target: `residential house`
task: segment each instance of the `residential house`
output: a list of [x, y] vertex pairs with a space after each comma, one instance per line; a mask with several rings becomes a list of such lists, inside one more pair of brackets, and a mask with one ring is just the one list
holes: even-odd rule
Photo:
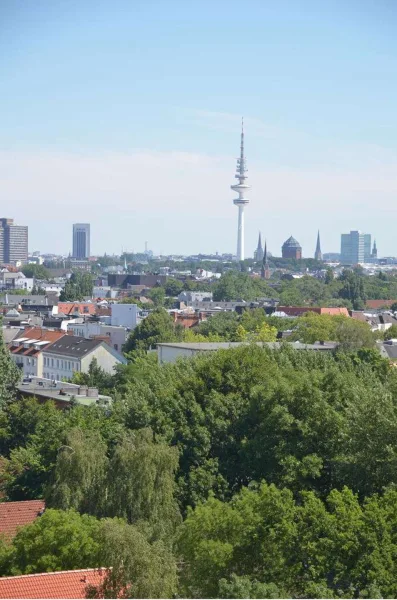
[[98, 364], [106, 373], [113, 374], [115, 366], [119, 364], [126, 364], [127, 362], [123, 356], [113, 348], [102, 340], [88, 339], [79, 336], [65, 335], [43, 350], [43, 377], [54, 380], [71, 379], [75, 372], [88, 372], [89, 367], [93, 358], [96, 358]]
[[43, 377], [43, 357], [42, 350], [65, 336], [65, 332], [45, 330], [40, 327], [32, 327], [22, 331], [19, 336], [13, 339], [8, 345], [12, 360], [21, 368], [24, 377]]

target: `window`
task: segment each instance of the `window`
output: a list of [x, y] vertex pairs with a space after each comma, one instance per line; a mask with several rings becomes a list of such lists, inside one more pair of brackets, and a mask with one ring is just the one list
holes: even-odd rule
[[57, 368], [59, 368], [59, 360], [57, 359], [56, 363], [57, 361]]
[[51, 366], [54, 367], [54, 359], [51, 359]]
[[61, 369], [63, 369], [63, 360], [61, 360]]
[[117, 352], [118, 350], [118, 344], [114, 344], [114, 348]]
[[71, 363], [69, 360], [68, 365], [69, 370], [71, 370]]

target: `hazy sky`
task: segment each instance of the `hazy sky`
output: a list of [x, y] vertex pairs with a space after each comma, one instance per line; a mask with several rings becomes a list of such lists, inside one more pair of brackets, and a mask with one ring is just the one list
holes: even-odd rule
[[296, 0], [0, 0], [0, 176], [2, 207], [0, 216], [14, 217], [19, 224], [29, 224], [30, 249], [66, 253], [71, 249], [72, 222], [91, 222], [91, 253], [141, 251], [146, 240], [155, 253], [235, 252], [237, 215], [230, 186], [234, 181], [235, 159], [239, 151], [240, 118], [244, 114], [251, 203], [246, 210], [246, 256], [253, 253], [260, 228], [271, 252], [279, 256], [281, 243], [292, 234], [302, 243], [304, 256], [312, 256], [319, 227], [324, 251], [339, 251], [340, 233], [359, 228], [376, 236], [380, 255], [397, 255], [397, 35], [397, 1], [380, 0], [305, 1]]

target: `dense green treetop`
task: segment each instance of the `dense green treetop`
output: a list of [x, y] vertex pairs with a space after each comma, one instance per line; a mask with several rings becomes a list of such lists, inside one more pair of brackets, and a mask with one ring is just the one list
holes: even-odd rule
[[21, 269], [22, 273], [28, 278], [34, 278], [38, 280], [47, 280], [50, 278], [50, 274], [44, 265], [32, 264], [25, 264]]

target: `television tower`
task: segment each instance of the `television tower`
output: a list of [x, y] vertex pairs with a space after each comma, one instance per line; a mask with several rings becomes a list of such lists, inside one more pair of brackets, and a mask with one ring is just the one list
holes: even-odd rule
[[245, 197], [245, 193], [251, 188], [246, 183], [247, 176], [244, 174], [247, 172], [246, 161], [244, 154], [244, 129], [243, 118], [242, 121], [241, 141], [240, 152], [240, 156], [237, 160], [237, 165], [235, 177], [239, 182], [238, 184], [230, 186], [232, 190], [238, 192], [239, 197], [232, 202], [238, 207], [238, 227], [237, 250], [237, 260], [240, 261], [244, 260], [244, 208], [250, 201]]

